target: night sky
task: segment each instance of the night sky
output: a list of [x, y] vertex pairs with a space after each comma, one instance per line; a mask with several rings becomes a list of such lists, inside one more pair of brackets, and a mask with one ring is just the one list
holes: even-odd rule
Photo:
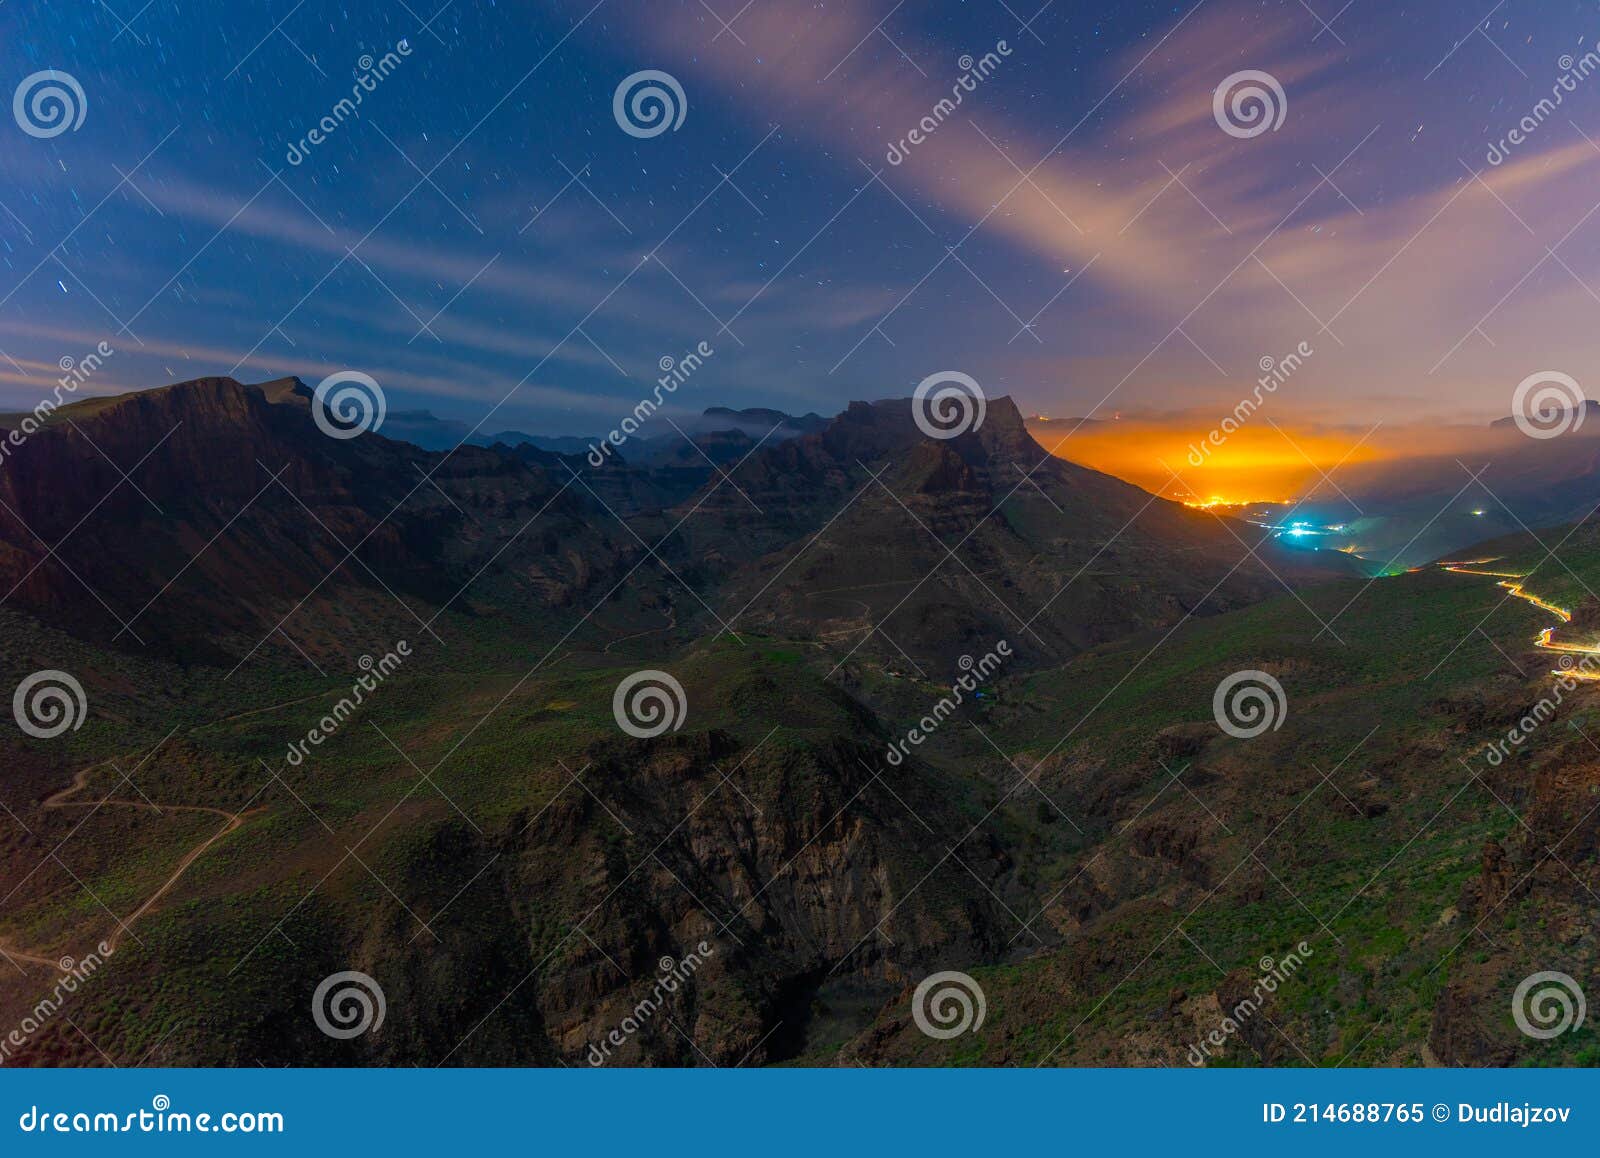
[[[1558, 108], [1533, 112], [1600, 32], [1600, 4], [1514, 0], [1491, 6], [1370, 0], [1089, 4], [1024, 0], [804, 2], [744, 0], [384, 0], [231, 2], [7, 0], [0, 8], [0, 75], [7, 95], [39, 69], [70, 73], [86, 98], [82, 127], [41, 138], [0, 120], [0, 408], [28, 409], [73, 360], [105, 341], [117, 351], [83, 392], [108, 393], [218, 373], [248, 381], [358, 369], [381, 382], [391, 409], [421, 407], [489, 429], [589, 434], [611, 427], [655, 381], [657, 363], [706, 342], [716, 351], [676, 400], [687, 410], [720, 404], [834, 412], [851, 399], [906, 395], [929, 373], [958, 369], [1030, 410], [1059, 415], [1225, 410], [1256, 381], [1258, 363], [1308, 343], [1316, 352], [1281, 393], [1282, 412], [1306, 422], [1475, 421], [1506, 412], [1513, 386], [1534, 371], [1561, 369], [1590, 386], [1600, 291], [1600, 75], [1575, 81]], [[1281, 127], [1251, 137], [1225, 133], [1212, 112], [1218, 82], [1244, 68], [1270, 72], [1287, 95]], [[675, 77], [688, 107], [678, 130], [636, 138], [612, 116], [617, 84], [646, 68]], [[958, 83], [965, 55], [982, 58], [1004, 40], [1008, 52], [900, 165], [885, 156]], [[399, 62], [298, 165], [288, 154], [386, 52]], [[1489, 149], [1528, 115], [1539, 123], [1495, 165]]]

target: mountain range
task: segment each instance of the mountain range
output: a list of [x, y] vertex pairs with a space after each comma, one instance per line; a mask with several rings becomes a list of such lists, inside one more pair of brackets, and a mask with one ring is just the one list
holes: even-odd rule
[[[305, 384], [209, 378], [63, 407], [0, 462], [0, 674], [6, 687], [66, 673], [84, 692], [74, 729], [0, 736], [0, 799], [15, 824], [0, 831], [0, 1017], [26, 1019], [63, 956], [108, 958], [67, 1014], [30, 1031], [17, 1063], [274, 1064], [584, 1064], [630, 1020], [605, 1064], [1183, 1064], [1264, 956], [1306, 942], [1306, 977], [1216, 1055], [1221, 1063], [1570, 1061], [1590, 1046], [1582, 1036], [1535, 1055], [1486, 1010], [1527, 959], [1593, 959], [1593, 934], [1577, 927], [1595, 842], [1579, 808], [1600, 774], [1578, 737], [1548, 727], [1514, 764], [1454, 772], [1540, 695], [1539, 612], [1481, 577], [1437, 570], [1377, 580], [1347, 554], [1289, 549], [1253, 526], [1178, 505], [1044, 452], [1009, 399], [991, 398], [982, 425], [946, 439], [924, 433], [907, 398], [855, 403], [831, 419], [726, 411], [603, 461], [530, 442], [420, 447], [394, 426], [338, 438], [319, 428]], [[1574, 527], [1561, 573], [1533, 537], [1490, 545], [1587, 622], [1600, 619], [1581, 584], [1600, 581], [1600, 538]], [[912, 996], [923, 977], [966, 970], [988, 994], [988, 1025], [950, 1042], [917, 1032]], [[306, 1010], [323, 980], [356, 969], [383, 987], [382, 1030], [344, 1040], [322, 1032]], [[1280, 682], [1288, 715], [1257, 739], [1218, 730], [1212, 693], [1239, 671]], [[675, 690], [640, 727], [623, 693], [639, 678]], [[640, 1015], [658, 973], [695, 954], [691, 982]], [[1493, 921], [1493, 947], [1452, 950]]]
[[[636, 440], [626, 458], [646, 465], [664, 458], [679, 457], [684, 446], [683, 432], [692, 435], [722, 435], [720, 439], [706, 439], [721, 448], [731, 444], [747, 449], [761, 439], [783, 440], [822, 429], [827, 421], [814, 413], [796, 417], [766, 408], [733, 409], [726, 407], [710, 407], [697, 416], [684, 416], [674, 431]], [[390, 411], [384, 419], [382, 434], [430, 450], [452, 450], [463, 443], [487, 447], [499, 444], [513, 448], [525, 446], [566, 455], [581, 455], [604, 442], [604, 436], [544, 436], [509, 430], [484, 435], [460, 421], [437, 418], [428, 410]]]
[[[493, 617], [514, 608], [551, 627], [579, 627], [590, 604], [628, 574], [633, 580], [603, 612], [654, 627], [668, 610], [691, 632], [728, 626], [726, 604], [762, 626], [861, 634], [899, 608], [876, 647], [938, 657], [1010, 630], [1026, 651], [1061, 655], [1138, 627], [1241, 605], [1289, 581], [1351, 572], [1348, 561], [1267, 547], [1237, 562], [1244, 527], [1152, 498], [1135, 488], [1043, 454], [1008, 399], [996, 399], [982, 430], [945, 442], [919, 433], [908, 402], [857, 403], [827, 424], [775, 415], [793, 436], [759, 445], [736, 429], [657, 436], [654, 454], [609, 458], [602, 467], [532, 445], [431, 449], [373, 434], [331, 439], [312, 422], [310, 391], [294, 378], [249, 387], [227, 379], [203, 379], [64, 407], [0, 466], [0, 579], [10, 604], [97, 642], [151, 648], [175, 658], [253, 655], [259, 648], [321, 655], [357, 608], [377, 622], [420, 628], [442, 607]], [[292, 612], [299, 639], [278, 629]], [[1041, 606], [1036, 622], [1012, 605]], [[713, 427], [739, 416], [711, 411]], [[1050, 600], [1072, 577], [1070, 599]], [[721, 467], [740, 461], [736, 479]]]

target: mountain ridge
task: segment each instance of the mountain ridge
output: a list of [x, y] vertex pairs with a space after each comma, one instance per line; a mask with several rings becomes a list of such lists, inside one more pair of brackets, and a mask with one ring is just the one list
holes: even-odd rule
[[[834, 528], [858, 537], [861, 556], [879, 556], [887, 574], [924, 575], [949, 556], [914, 523], [981, 530], [980, 542], [1009, 557], [1033, 557], [1044, 578], [1029, 591], [1042, 604], [1098, 542], [1111, 538], [1114, 555], [1137, 543], [1156, 588], [1187, 592], [1174, 600], [1128, 592], [1100, 594], [1101, 628], [1057, 630], [1049, 646], [1075, 648], [1127, 625], [1110, 608], [1122, 597], [1143, 604], [1138, 624], [1205, 609], [1204, 588], [1215, 582], [1219, 608], [1261, 596], [1277, 585], [1269, 570], [1304, 582], [1349, 573], [1347, 560], [1257, 547], [1270, 566], [1245, 553], [1239, 529], [1045, 454], [1008, 398], [992, 399], [984, 426], [954, 439], [931, 439], [913, 423], [910, 399], [858, 402], [813, 431], [759, 444], [735, 433], [712, 460], [675, 434], [683, 453], [654, 465], [620, 461], [592, 471], [582, 458], [537, 449], [461, 445], [436, 453], [372, 432], [329, 438], [311, 422], [309, 390], [293, 377], [248, 386], [227, 378], [201, 378], [154, 389], [69, 404], [0, 464], [0, 580], [21, 604], [101, 638], [142, 638], [135, 621], [151, 615], [184, 646], [237, 651], [306, 598], [358, 597], [418, 626], [465, 586], [471, 594], [458, 608], [532, 599], [552, 625], [574, 618], [583, 595], [636, 570], [649, 542], [663, 543], [639, 583], [646, 605], [684, 601], [686, 615], [713, 622], [712, 602], [753, 599], [786, 550], [791, 560], [846, 501], [868, 464], [894, 481]], [[958, 578], [944, 605], [965, 625], [956, 636], [998, 631], [991, 585]], [[930, 623], [913, 627], [913, 646], [942, 659], [948, 634]], [[885, 556], [872, 519], [897, 528], [899, 560]], [[819, 587], [850, 575], [815, 561], [802, 571]], [[758, 619], [795, 624], [794, 612], [751, 602]], [[1186, 559], [1159, 562], [1164, 536]], [[1073, 617], [1069, 601], [1053, 603], [1050, 620]], [[839, 616], [828, 610], [826, 631], [846, 628]], [[766, 494], [772, 513], [750, 499], [753, 490]], [[796, 594], [785, 585], [769, 593], [780, 600]]]

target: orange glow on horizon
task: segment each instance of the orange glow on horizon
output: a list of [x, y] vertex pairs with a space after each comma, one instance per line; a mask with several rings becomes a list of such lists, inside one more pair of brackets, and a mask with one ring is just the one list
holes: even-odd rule
[[1154, 493], [1200, 508], [1293, 501], [1319, 479], [1319, 472], [1398, 456], [1370, 443], [1354, 446], [1359, 437], [1261, 421], [1221, 436], [1220, 447], [1209, 440], [1210, 430], [1186, 423], [1128, 418], [1083, 424], [1074, 431], [1072, 423], [1029, 423], [1036, 438], [1052, 454], [1132, 483]]
[[1184, 499], [1183, 504], [1196, 510], [1211, 510], [1211, 507], [1262, 507], [1287, 507], [1293, 503], [1295, 499], [1230, 499], [1219, 494], [1212, 494], [1204, 499]]

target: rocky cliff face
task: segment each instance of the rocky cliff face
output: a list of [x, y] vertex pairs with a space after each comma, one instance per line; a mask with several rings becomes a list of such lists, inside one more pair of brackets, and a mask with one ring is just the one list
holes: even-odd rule
[[[182, 1014], [182, 1027], [161, 1042], [153, 1064], [596, 1064], [655, 1065], [759, 1065], [799, 1055], [811, 1040], [825, 995], [844, 990], [875, 1004], [935, 967], [1006, 956], [1017, 886], [1013, 864], [991, 832], [961, 807], [972, 784], [912, 760], [891, 771], [880, 764], [882, 726], [848, 697], [809, 678], [777, 682], [746, 671], [723, 686], [728, 697], [791, 723], [740, 737], [718, 726], [643, 740], [617, 735], [591, 739], [538, 788], [524, 782], [550, 735], [525, 729], [518, 744], [471, 751], [439, 779], [456, 800], [466, 785], [489, 782], [518, 804], [491, 811], [468, 803], [471, 818], [438, 800], [383, 789], [350, 841], [315, 824], [293, 833], [304, 808], [326, 816], [359, 787], [313, 762], [283, 771], [295, 787], [240, 831], [220, 856], [250, 867], [185, 880], [183, 910], [147, 919], [92, 988], [94, 1040], [115, 1057], [134, 1048], [144, 1023]], [[327, 1038], [305, 1015], [305, 1004], [323, 977], [354, 967], [379, 980], [388, 1000], [384, 1030], [346, 1042]], [[180, 790], [208, 800], [206, 785], [233, 783], [227, 752], [172, 745], [140, 777], [163, 800]], [[63, 1021], [35, 1035], [19, 1063], [81, 1060], [82, 1042]], [[0, 978], [0, 1015], [22, 1015], [38, 986]], [[383, 720], [391, 736], [410, 725], [403, 714]], [[352, 844], [362, 860], [338, 858]]]
[[[585, 933], [557, 946], [537, 977], [540, 1011], [555, 1051], [575, 1064], [651, 990], [662, 958], [681, 961], [701, 943], [711, 946], [705, 966], [666, 1003], [666, 1012], [614, 1054], [623, 1064], [695, 1064], [706, 1057], [720, 1065], [775, 1061], [804, 1042], [813, 998], [823, 985], [855, 980], [888, 994], [932, 961], [993, 955], [1004, 947], [1003, 911], [976, 878], [953, 892], [915, 888], [935, 858], [926, 857], [919, 820], [873, 780], [867, 746], [848, 741], [749, 754], [737, 788], [719, 788], [716, 767], [738, 764], [742, 755], [725, 736], [714, 735], [638, 746], [612, 746], [598, 755], [591, 776], [621, 789], [609, 801], [613, 816], [582, 795], [558, 802], [529, 829], [514, 870], [529, 894], [578, 885]], [[1004, 889], [1002, 860], [978, 839], [973, 863], [990, 888]], [[904, 782], [897, 786], [932, 823], [950, 818], [926, 790]], [[572, 864], [591, 866], [572, 882]]]
[[[1505, 845], [1490, 839], [1483, 847], [1480, 872], [1464, 886], [1459, 904], [1463, 938], [1449, 961], [1449, 980], [1435, 1004], [1427, 1042], [1440, 1064], [1455, 1066], [1507, 1066], [1532, 1053], [1541, 1042], [1517, 1030], [1507, 999], [1522, 978], [1553, 969], [1566, 974], [1591, 993], [1597, 968], [1593, 932], [1594, 896], [1600, 884], [1596, 853], [1600, 846], [1600, 760], [1576, 734], [1557, 757], [1541, 759], [1537, 767], [1494, 773], [1492, 788], [1523, 819]], [[1535, 927], [1523, 928], [1524, 919], [1537, 913]]]

